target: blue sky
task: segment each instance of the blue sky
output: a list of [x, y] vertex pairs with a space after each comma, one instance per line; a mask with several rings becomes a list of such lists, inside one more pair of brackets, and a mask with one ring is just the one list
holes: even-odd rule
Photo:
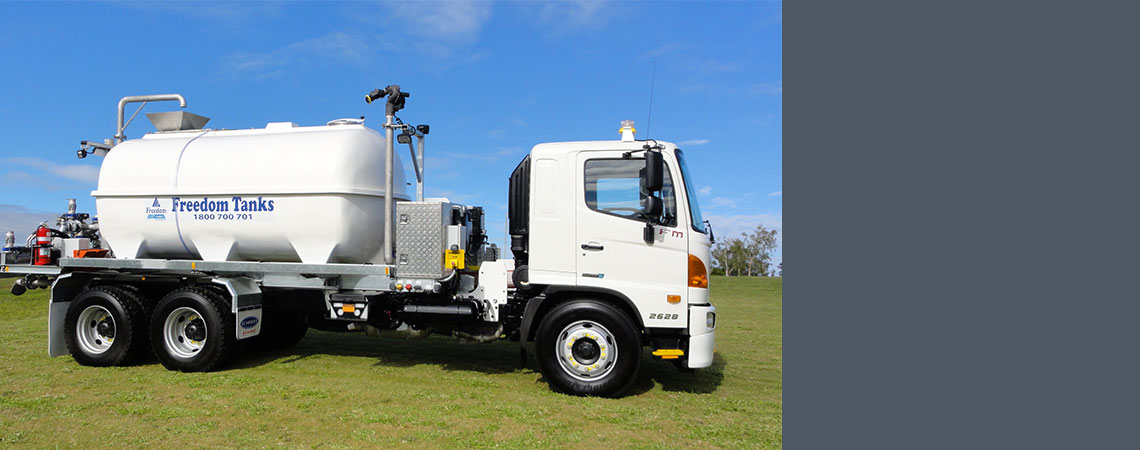
[[[189, 111], [211, 118], [210, 128], [264, 127], [267, 122], [286, 121], [315, 126], [336, 118], [365, 115], [373, 126], [383, 120], [383, 105], [363, 103], [364, 93], [394, 83], [413, 93], [400, 116], [407, 122], [433, 125], [427, 143], [427, 194], [486, 207], [489, 236], [502, 245], [509, 172], [534, 144], [553, 141], [617, 139], [620, 120], [635, 119], [639, 138], [651, 137], [676, 142], [686, 151], [704, 212], [721, 238], [761, 224], [782, 231], [782, 5], [778, 2], [506, 2], [458, 1], [438, 3], [353, 2], [349, 3], [0, 3], [0, 125], [7, 145], [0, 147], [0, 228], [19, 227], [18, 235], [66, 209], [66, 198], [77, 197], [81, 211], [93, 212], [100, 157], [75, 158], [79, 140], [101, 140], [114, 134], [116, 103], [123, 96], [174, 92], [186, 95]], [[154, 130], [141, 114], [125, 133], [132, 139]], [[148, 104], [144, 112], [176, 110], [176, 102]], [[655, 77], [650, 124], [650, 83]]]

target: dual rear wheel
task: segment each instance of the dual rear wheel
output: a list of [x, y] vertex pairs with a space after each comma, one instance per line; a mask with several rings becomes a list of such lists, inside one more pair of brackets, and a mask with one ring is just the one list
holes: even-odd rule
[[156, 357], [167, 369], [188, 372], [200, 372], [213, 370], [224, 362], [237, 345], [235, 318], [230, 309], [230, 303], [217, 289], [206, 287], [183, 287], [171, 292], [158, 302], [150, 322], [150, 340]]
[[[70, 353], [81, 365], [96, 366], [123, 365], [138, 361], [151, 350], [160, 363], [168, 369], [186, 372], [200, 372], [214, 370], [226, 361], [238, 346], [235, 319], [229, 299], [220, 289], [210, 286], [188, 286], [171, 291], [155, 304], [152, 311], [137, 290], [118, 286], [95, 286], [83, 291], [72, 301], [65, 318], [65, 339]], [[262, 336], [254, 337], [254, 345], [263, 348], [283, 348], [297, 343], [304, 335], [308, 327], [304, 316], [281, 313], [267, 313], [263, 319]]]
[[96, 286], [86, 290], [73, 300], [65, 317], [65, 340], [69, 351], [80, 364], [91, 366], [112, 366], [126, 364], [136, 361], [146, 354], [149, 347], [146, 334], [148, 317], [144, 302], [135, 291], [111, 286]]

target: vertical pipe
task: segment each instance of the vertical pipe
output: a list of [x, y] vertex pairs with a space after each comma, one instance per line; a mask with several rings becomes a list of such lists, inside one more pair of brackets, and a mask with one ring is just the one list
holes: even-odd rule
[[417, 137], [417, 144], [418, 148], [417, 153], [417, 165], [419, 173], [417, 183], [417, 201], [424, 201], [424, 176], [426, 171], [424, 165], [424, 142], [425, 136], [421, 135]]
[[393, 186], [394, 146], [394, 137], [392, 129], [394, 115], [387, 115], [385, 127], [386, 146], [385, 165], [385, 203], [386, 218], [384, 224], [384, 247], [383, 245], [385, 263], [389, 265], [393, 264], [394, 260], [393, 255], [393, 245], [392, 226], [394, 218], [393, 201], [394, 190]]

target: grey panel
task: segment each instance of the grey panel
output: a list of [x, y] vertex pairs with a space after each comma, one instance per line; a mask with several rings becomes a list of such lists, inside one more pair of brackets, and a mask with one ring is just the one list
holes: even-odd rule
[[443, 276], [443, 264], [446, 241], [445, 227], [450, 221], [451, 207], [450, 203], [430, 202], [399, 202], [396, 207], [396, 234], [395, 238], [396, 256], [396, 275], [400, 277], [417, 278], [439, 278]]

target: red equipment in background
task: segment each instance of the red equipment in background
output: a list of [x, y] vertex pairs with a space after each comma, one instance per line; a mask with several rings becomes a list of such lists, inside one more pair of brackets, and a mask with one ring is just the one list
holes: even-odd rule
[[51, 230], [42, 224], [37, 228], [34, 248], [33, 261], [33, 265], [48, 265], [52, 264], [53, 257], [52, 236]]

